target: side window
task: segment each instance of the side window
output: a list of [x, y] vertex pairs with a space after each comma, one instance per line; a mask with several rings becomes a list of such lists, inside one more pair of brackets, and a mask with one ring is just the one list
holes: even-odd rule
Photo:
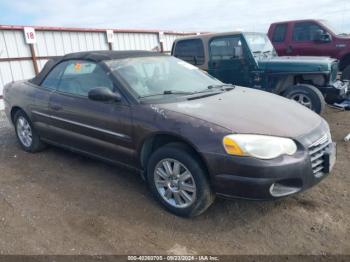
[[204, 55], [204, 49], [203, 44], [201, 39], [193, 39], [191, 40], [185, 40], [177, 42], [174, 52], [174, 56], [185, 61], [194, 65], [201, 65], [205, 62]]
[[277, 24], [275, 27], [272, 37], [272, 42], [284, 42], [286, 36], [287, 28], [288, 25], [286, 24]]
[[62, 62], [54, 67], [49, 73], [41, 84], [41, 86], [46, 88], [53, 89], [57, 89], [62, 75], [66, 67], [68, 62]]
[[293, 34], [293, 40], [296, 41], [311, 41], [315, 40], [315, 38], [320, 30], [323, 32], [325, 31], [318, 25], [314, 23], [310, 22], [302, 22], [300, 23], [296, 23], [294, 27]]
[[97, 87], [106, 87], [113, 90], [113, 84], [110, 78], [102, 68], [100, 65], [93, 62], [87, 61], [80, 61], [77, 60], [73, 61], [69, 61], [66, 66], [62, 75], [61, 80], [58, 87], [58, 90], [63, 92], [87, 97], [90, 90]]
[[213, 60], [225, 60], [242, 59], [244, 58], [242, 45], [241, 38], [240, 36], [230, 36], [226, 37], [214, 38], [209, 45], [210, 59]]

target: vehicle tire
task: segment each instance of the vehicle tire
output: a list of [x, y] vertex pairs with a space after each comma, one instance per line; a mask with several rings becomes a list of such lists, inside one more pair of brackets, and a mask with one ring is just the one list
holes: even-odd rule
[[292, 99], [305, 106], [317, 113], [322, 114], [324, 110], [325, 106], [325, 100], [323, 95], [320, 90], [315, 87], [311, 85], [305, 84], [300, 84], [298, 85], [292, 86], [287, 89], [283, 95], [287, 98]]
[[167, 210], [176, 215], [184, 217], [191, 217], [196, 216], [202, 213], [211, 205], [215, 198], [210, 186], [206, 171], [200, 162], [185, 145], [178, 143], [171, 143], [156, 150], [151, 156], [148, 162], [147, 171], [147, 181], [150, 189], [153, 195]]
[[350, 65], [347, 65], [342, 72], [342, 76], [341, 79], [344, 80], [350, 80]]
[[35, 152], [41, 151], [45, 146], [45, 144], [41, 141], [39, 136], [37, 132], [33, 126], [32, 123], [26, 114], [21, 110], [20, 110], [15, 113], [14, 118], [14, 124], [17, 138], [19, 143], [23, 150], [34, 153]]

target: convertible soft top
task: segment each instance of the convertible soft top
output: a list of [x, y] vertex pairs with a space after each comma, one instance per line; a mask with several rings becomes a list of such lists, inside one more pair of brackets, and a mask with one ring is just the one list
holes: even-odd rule
[[132, 58], [139, 57], [162, 56], [166, 55], [156, 52], [134, 50], [136, 51], [91, 51], [71, 53], [66, 55], [49, 60], [38, 75], [29, 81], [36, 85], [40, 85], [46, 76], [51, 70], [56, 65], [63, 61], [70, 60], [87, 60], [92, 61], [98, 63], [102, 61], [118, 59]]

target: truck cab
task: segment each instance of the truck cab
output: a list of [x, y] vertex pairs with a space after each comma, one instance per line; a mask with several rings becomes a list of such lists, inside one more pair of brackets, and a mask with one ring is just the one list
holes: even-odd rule
[[339, 60], [339, 70], [342, 71], [342, 79], [350, 79], [350, 35], [345, 34], [340, 32], [326, 21], [324, 20], [313, 20], [303, 20], [280, 22], [271, 24], [268, 33], [268, 35], [279, 56], [327, 56]]
[[205, 34], [180, 38], [175, 40], [172, 48], [172, 55], [196, 66], [225, 83], [258, 89], [287, 97], [296, 101], [318, 113], [322, 113], [325, 106], [325, 100], [329, 103], [338, 102], [345, 99], [349, 96], [348, 87], [349, 83], [346, 81], [337, 81], [338, 65], [338, 60], [327, 57], [288, 57], [278, 56], [274, 48], [266, 34], [250, 32], [228, 32], [226, 33]]

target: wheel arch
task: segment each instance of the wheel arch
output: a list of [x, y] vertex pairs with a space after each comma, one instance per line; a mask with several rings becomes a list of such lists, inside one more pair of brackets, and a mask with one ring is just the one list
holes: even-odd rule
[[148, 136], [142, 140], [138, 149], [138, 157], [142, 168], [145, 170], [150, 157], [157, 149], [168, 144], [172, 143], [176, 143], [183, 144], [187, 150], [191, 151], [193, 154], [202, 165], [209, 177], [209, 169], [207, 163], [203, 157], [199, 152], [198, 148], [191, 142], [187, 139], [177, 134], [169, 132], [156, 132], [158, 133], [153, 133]]
[[[292, 74], [285, 73], [287, 74], [273, 74], [269, 75], [269, 80], [270, 86], [272, 82], [274, 86], [273, 88], [274, 92], [275, 93], [284, 96], [284, 95], [289, 88], [296, 85], [301, 84], [314, 85], [317, 89], [317, 86], [324, 86], [327, 80], [325, 75], [321, 73], [318, 74], [314, 73], [299, 73], [295, 74], [291, 73]], [[321, 78], [321, 81], [320, 79], [316, 78]], [[318, 85], [317, 81], [319, 81]]]
[[294, 75], [288, 74], [273, 74], [269, 75], [269, 84], [270, 84], [274, 82], [273, 87], [274, 93], [281, 95], [282, 95], [285, 90], [291, 85], [294, 85]]
[[25, 116], [28, 116], [24, 109], [19, 106], [13, 106], [11, 109], [10, 114], [11, 120], [14, 125], [14, 118], [17, 112], [20, 111], [25, 112], [23, 113], [27, 115]]
[[288, 88], [287, 89], [283, 95], [287, 98], [292, 98], [288, 95], [294, 92], [300, 92], [300, 91], [300, 89], [304, 89], [302, 92], [306, 92], [305, 91], [306, 88], [307, 91], [308, 89], [312, 91], [310, 99], [316, 98], [316, 101], [319, 101], [318, 109], [312, 110], [314, 111], [319, 114], [320, 114], [324, 111], [325, 105], [325, 98], [321, 91], [316, 87], [309, 84], [299, 83], [297, 84]]
[[289, 88], [298, 85], [311, 85], [318, 89], [320, 88], [317, 88], [321, 86], [325, 86], [327, 81], [327, 77], [325, 74], [321, 73], [299, 73], [297, 74], [293, 74], [287, 75], [280, 79], [278, 83], [278, 90], [279, 90], [278, 94], [284, 96], [286, 92], [287, 92]]

